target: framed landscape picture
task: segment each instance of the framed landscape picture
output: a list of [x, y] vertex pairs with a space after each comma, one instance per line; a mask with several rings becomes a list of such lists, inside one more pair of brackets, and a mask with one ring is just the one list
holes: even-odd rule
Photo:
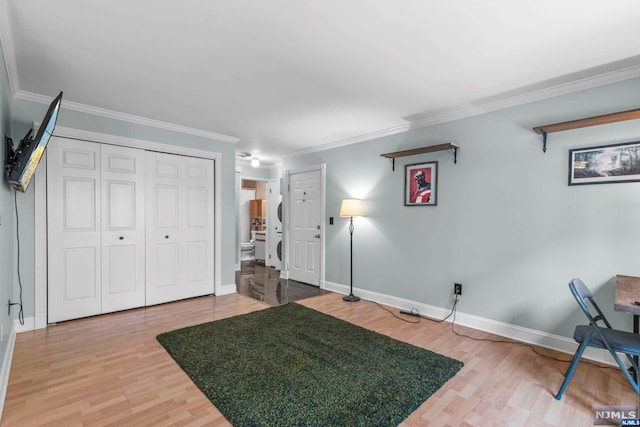
[[625, 143], [571, 150], [569, 152], [569, 174], [568, 185], [577, 185], [629, 182], [640, 181], [640, 142]]
[[431, 162], [405, 165], [405, 177], [404, 202], [405, 206], [433, 206], [437, 205], [437, 161]]

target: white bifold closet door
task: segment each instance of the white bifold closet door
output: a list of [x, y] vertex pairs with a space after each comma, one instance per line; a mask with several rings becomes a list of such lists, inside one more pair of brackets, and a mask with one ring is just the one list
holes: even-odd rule
[[48, 306], [48, 323], [56, 322], [214, 293], [214, 260], [213, 160], [151, 152], [132, 148], [52, 137], [47, 150]]
[[47, 151], [48, 264], [48, 322], [55, 322], [137, 307], [145, 306], [144, 152], [140, 150], [78, 141], [54, 137], [50, 142]]
[[101, 144], [102, 250], [102, 313], [145, 306], [145, 190], [145, 176], [144, 172], [145, 152], [141, 150]]
[[213, 161], [204, 159], [160, 153], [148, 152], [146, 163], [146, 237], [147, 241], [146, 262], [147, 281], [146, 292], [147, 305], [156, 304], [175, 300], [214, 293], [213, 236], [214, 232], [213, 171]]

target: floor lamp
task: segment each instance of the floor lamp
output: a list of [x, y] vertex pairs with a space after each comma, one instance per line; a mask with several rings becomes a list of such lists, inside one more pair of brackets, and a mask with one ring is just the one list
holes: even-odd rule
[[349, 217], [350, 219], [349, 229], [350, 235], [350, 294], [343, 297], [343, 301], [355, 302], [361, 299], [353, 294], [353, 233], [354, 229], [353, 218], [355, 216], [363, 216], [363, 211], [360, 199], [347, 198], [342, 200], [339, 216], [344, 217]]

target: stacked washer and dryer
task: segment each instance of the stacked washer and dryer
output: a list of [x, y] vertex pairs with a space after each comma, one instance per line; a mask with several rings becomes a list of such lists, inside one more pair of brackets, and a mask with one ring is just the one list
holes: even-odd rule
[[282, 195], [278, 195], [278, 199], [277, 216], [278, 220], [275, 228], [276, 232], [276, 237], [277, 241], [276, 250], [277, 260], [276, 258], [274, 267], [278, 270], [282, 270], [282, 260], [283, 256], [282, 245], [282, 238], [283, 210]]

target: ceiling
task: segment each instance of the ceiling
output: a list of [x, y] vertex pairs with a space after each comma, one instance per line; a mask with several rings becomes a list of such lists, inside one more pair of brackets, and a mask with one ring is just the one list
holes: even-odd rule
[[536, 0], [453, 1], [449, 0], [224, 0], [0, 0], [0, 31], [14, 97], [46, 102], [63, 89], [64, 107], [236, 142], [238, 152], [256, 152], [267, 166], [293, 154], [359, 141], [439, 121], [471, 115], [527, 99], [557, 94], [549, 88], [569, 90], [640, 76], [640, 3], [636, 0]]

